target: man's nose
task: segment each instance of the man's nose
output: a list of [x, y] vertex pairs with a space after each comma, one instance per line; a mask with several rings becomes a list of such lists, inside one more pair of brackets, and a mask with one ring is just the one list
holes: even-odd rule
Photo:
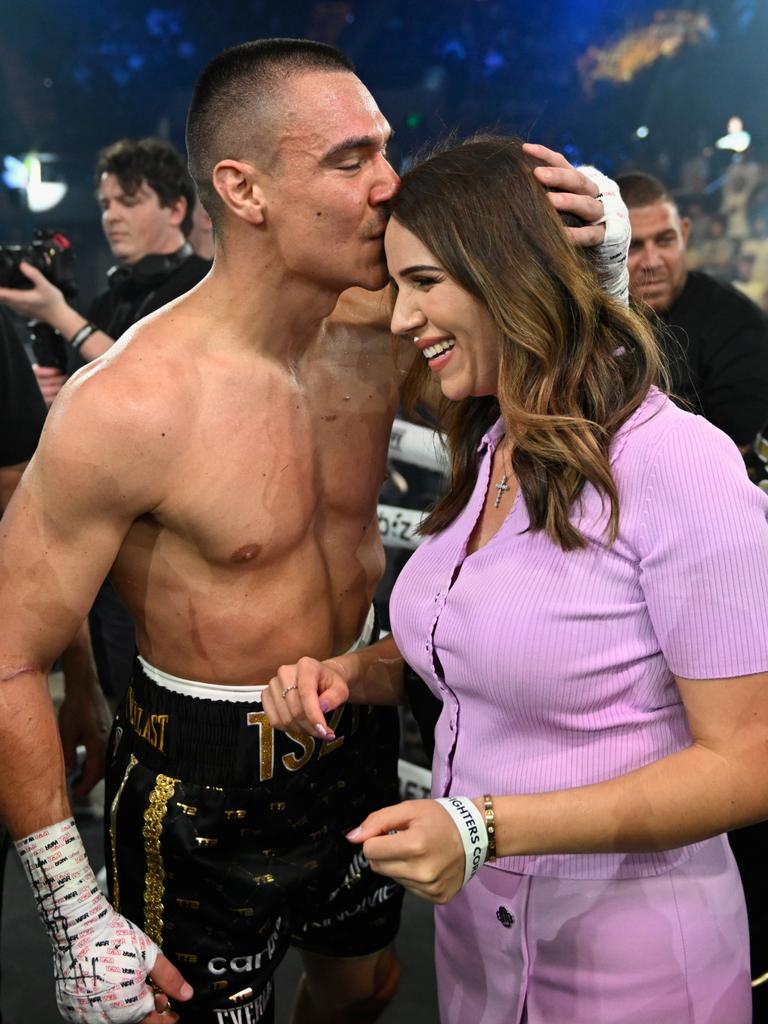
[[371, 191], [371, 205], [377, 205], [388, 202], [396, 193], [401, 179], [386, 159], [382, 158], [381, 174]]
[[660, 265], [661, 261], [658, 247], [652, 243], [646, 243], [641, 252], [641, 267], [651, 269]]

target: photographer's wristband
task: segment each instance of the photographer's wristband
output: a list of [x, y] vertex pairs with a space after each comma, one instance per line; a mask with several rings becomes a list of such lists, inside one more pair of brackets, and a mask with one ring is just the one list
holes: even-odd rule
[[488, 840], [484, 817], [470, 798], [465, 796], [453, 796], [439, 799], [437, 801], [450, 815], [459, 832], [465, 855], [465, 869], [462, 887], [471, 880], [487, 858]]
[[84, 342], [94, 333], [100, 329], [88, 320], [74, 335], [69, 341], [70, 346], [77, 352]]

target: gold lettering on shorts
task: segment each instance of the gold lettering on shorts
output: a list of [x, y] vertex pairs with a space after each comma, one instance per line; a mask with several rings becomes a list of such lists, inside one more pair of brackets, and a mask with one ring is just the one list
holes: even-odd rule
[[255, 912], [253, 907], [245, 907], [243, 908], [232, 908], [233, 913], [246, 917], [253, 917]]
[[176, 898], [176, 904], [180, 907], [196, 910], [200, 908], [200, 902], [197, 900], [184, 898]]
[[274, 876], [270, 872], [262, 875], [257, 876], [253, 876], [253, 880], [254, 884], [259, 885], [271, 884], [275, 882]]
[[291, 731], [286, 731], [286, 735], [302, 749], [303, 753], [299, 756], [292, 752], [285, 754], [282, 758], [282, 762], [286, 769], [293, 772], [300, 770], [311, 758], [314, 752], [316, 744], [314, 739], [310, 736]]
[[224, 814], [226, 818], [231, 819], [244, 819], [246, 816], [246, 810], [235, 809], [237, 810], [225, 810]]
[[273, 777], [274, 771], [274, 754], [273, 729], [265, 712], [247, 712], [247, 722], [248, 726], [255, 725], [259, 727], [260, 751], [260, 782], [267, 781]]
[[178, 801], [176, 805], [184, 814], [192, 817], [196, 816], [198, 812], [198, 808]]
[[205, 837], [197, 836], [195, 840], [198, 846], [205, 847], [213, 847], [217, 846], [219, 842], [218, 838]]
[[176, 952], [175, 955], [176, 959], [180, 960], [187, 963], [196, 963], [200, 960], [197, 954]]
[[133, 688], [129, 686], [127, 693], [127, 704], [128, 720], [136, 734], [160, 752], [164, 752], [164, 746], [169, 715], [165, 714], [148, 714], [137, 702]]

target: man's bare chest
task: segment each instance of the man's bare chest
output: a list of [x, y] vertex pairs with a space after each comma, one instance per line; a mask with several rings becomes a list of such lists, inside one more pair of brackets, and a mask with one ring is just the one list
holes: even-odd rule
[[377, 496], [385, 475], [387, 443], [397, 401], [395, 390], [351, 374], [318, 375], [314, 387], [255, 389], [251, 397], [238, 388], [223, 401], [203, 403], [179, 446], [163, 501], [145, 523], [163, 545], [192, 547], [208, 564], [221, 566], [280, 561], [288, 550], [296, 550], [305, 539], [338, 543], [346, 531], [354, 538], [375, 515]]

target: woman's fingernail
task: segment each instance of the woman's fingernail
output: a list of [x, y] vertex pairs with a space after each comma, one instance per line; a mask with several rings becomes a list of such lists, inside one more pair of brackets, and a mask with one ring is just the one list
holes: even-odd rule
[[325, 714], [331, 710], [329, 702], [326, 700], [320, 699], [319, 704], [320, 710]]
[[189, 983], [185, 982], [182, 986], [180, 993], [180, 998], [185, 999], [190, 998], [193, 994], [193, 988]]
[[354, 841], [358, 839], [362, 833], [362, 825], [357, 827], [346, 834], [346, 838], [351, 841]]
[[321, 738], [326, 739], [328, 735], [327, 729], [320, 723], [316, 723], [315, 726], [316, 732]]

